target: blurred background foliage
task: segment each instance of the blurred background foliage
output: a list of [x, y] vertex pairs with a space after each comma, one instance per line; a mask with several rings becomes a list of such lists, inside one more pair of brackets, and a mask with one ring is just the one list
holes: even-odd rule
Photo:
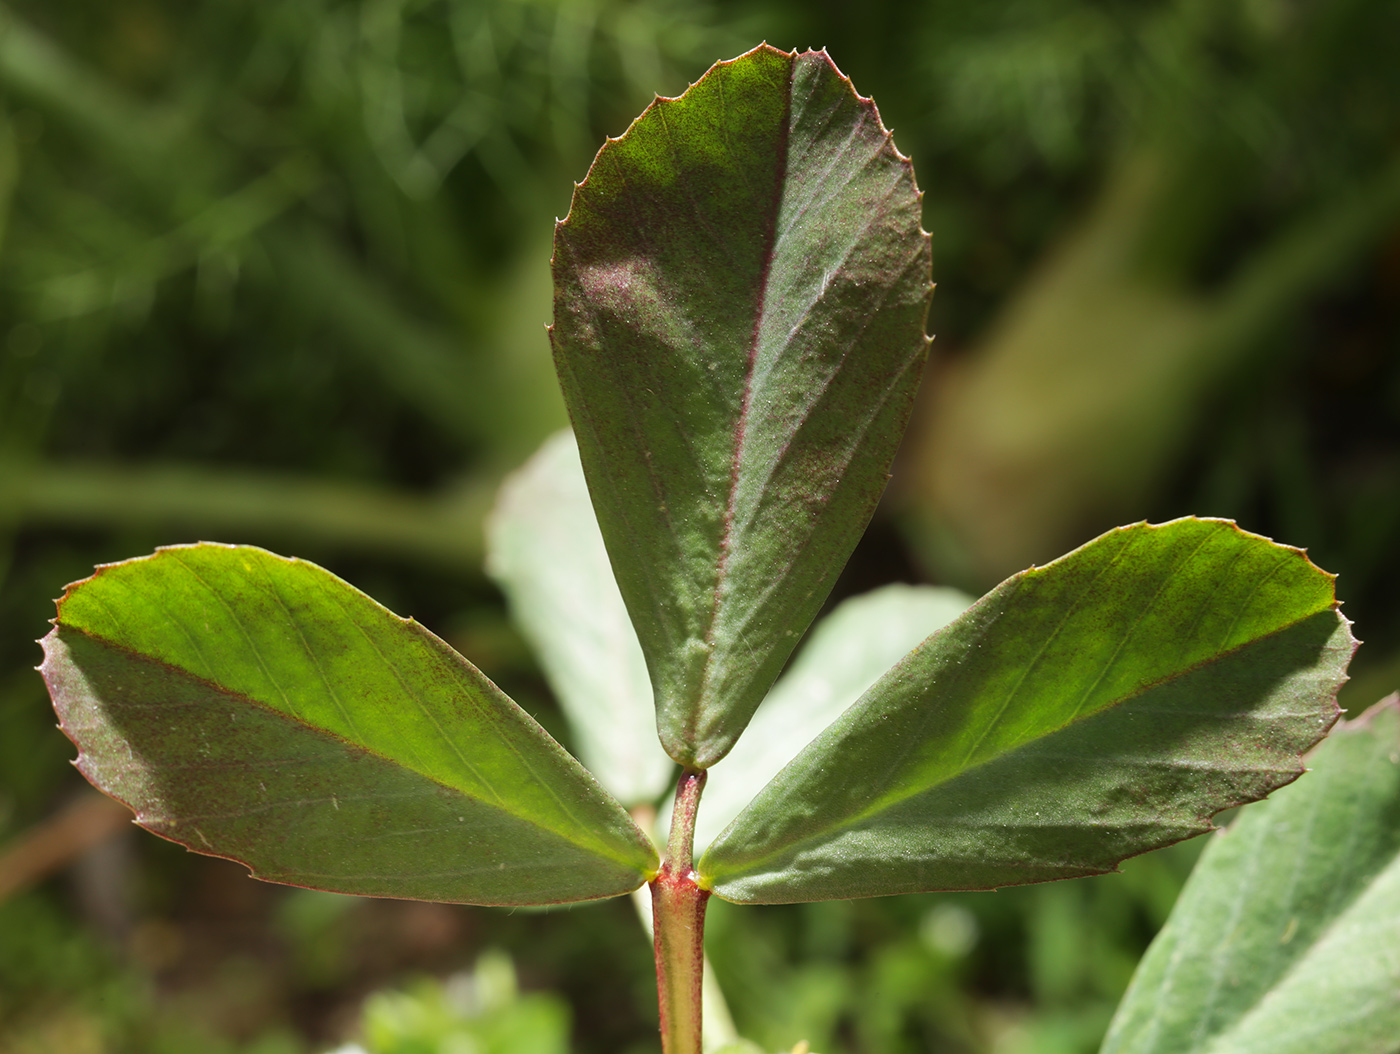
[[[1332, 572], [1364, 646], [1345, 703], [1364, 707], [1400, 680], [1400, 64], [1400, 6], [1386, 0], [1004, 0], [993, 3], [759, 0], [246, 0], [236, 2], [21, 0], [0, 10], [0, 1052], [313, 1052], [353, 1042], [377, 1051], [655, 1051], [650, 951], [623, 901], [548, 915], [352, 899], [259, 885], [234, 866], [131, 833], [122, 816], [84, 790], [32, 668], [59, 587], [105, 562], [198, 538], [255, 543], [315, 560], [450, 639], [560, 736], [567, 734], [481, 566], [481, 520], [500, 477], [565, 420], [547, 356], [549, 226], [605, 134], [619, 134], [654, 93], [676, 94], [710, 64], [757, 44], [827, 47], [915, 159], [936, 252], [935, 361], [888, 500], [838, 588], [842, 596], [899, 578], [981, 588], [1124, 521], [1215, 514], [1301, 547]], [[823, 1054], [1089, 1052], [1197, 850], [1188, 845], [1130, 862], [1121, 876], [989, 894], [712, 911], [712, 958], [741, 1031], [773, 1050], [807, 1038]]]

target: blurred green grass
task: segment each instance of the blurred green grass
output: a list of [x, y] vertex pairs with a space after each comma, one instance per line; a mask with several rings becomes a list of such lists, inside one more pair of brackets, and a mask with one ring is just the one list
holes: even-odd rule
[[[916, 161], [936, 253], [935, 363], [895, 488], [837, 592], [913, 577], [980, 588], [1123, 521], [1220, 514], [1309, 552], [1330, 571], [1363, 640], [1348, 705], [1362, 707], [1400, 683], [1400, 71], [1390, 57], [1400, 12], [1389, 0], [1202, 0], [802, 3], [791, 0], [248, 0], [242, 5], [28, 0], [0, 7], [0, 847], [83, 793], [33, 667], [53, 596], [96, 564], [199, 538], [255, 543], [314, 559], [449, 638], [559, 736], [566, 732], [481, 566], [480, 520], [498, 480], [564, 419], [547, 355], [549, 228], [604, 135], [620, 133], [654, 93], [677, 94], [712, 62], [758, 44], [828, 47]], [[103, 843], [0, 906], [0, 1051], [321, 1051], [351, 1036], [367, 992], [469, 968], [484, 948], [507, 948], [524, 989], [562, 994], [578, 1052], [655, 1050], [650, 956], [628, 906], [618, 903], [547, 915], [324, 899], [247, 882], [239, 868], [129, 834]], [[741, 1030], [775, 1050], [807, 1037], [822, 1054], [1089, 1051], [1196, 851], [1186, 846], [1129, 863], [1122, 876], [993, 894], [713, 911], [711, 951]]]

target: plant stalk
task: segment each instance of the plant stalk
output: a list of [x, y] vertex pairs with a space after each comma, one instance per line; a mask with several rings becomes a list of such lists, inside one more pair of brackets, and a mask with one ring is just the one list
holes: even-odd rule
[[663, 1054], [702, 1054], [703, 926], [709, 892], [699, 887], [692, 860], [695, 816], [707, 774], [703, 772], [683, 772], [678, 786], [666, 856], [659, 873], [651, 883], [655, 955]]

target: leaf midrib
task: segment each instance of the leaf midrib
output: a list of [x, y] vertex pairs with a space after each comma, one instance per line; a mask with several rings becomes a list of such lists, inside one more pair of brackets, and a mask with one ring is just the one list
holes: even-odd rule
[[[734, 426], [729, 485], [721, 527], [709, 618], [704, 631], [706, 657], [694, 698], [701, 703], [709, 696], [716, 669], [716, 638], [728, 578], [734, 526], [738, 513], [738, 500], [759, 349], [759, 339], [770, 293], [771, 270], [778, 238], [777, 227], [788, 177], [793, 81], [797, 59], [789, 55], [789, 63], [779, 131], [773, 188], [766, 223], [760, 271], [756, 285], [753, 323], [747, 347], [747, 359], [739, 413]], [[700, 706], [687, 707], [686, 740], [695, 744], [698, 728], [704, 716]]]
[[[508, 815], [516, 815], [494, 785], [466, 755], [455, 737], [449, 735], [438, 718], [408, 684], [398, 663], [391, 660], [355, 612], [347, 604], [345, 595], [318, 579], [316, 583], [316, 596], [339, 609], [345, 623], [353, 625], [383, 667], [393, 678], [406, 698], [410, 699], [462, 765], [492, 797], [494, 806]], [[319, 655], [306, 639], [301, 624], [286, 603], [277, 577], [270, 572], [267, 558], [259, 558], [248, 565], [248, 584], [263, 591], [280, 609], [302, 643], [302, 650], [317, 670], [327, 694], [335, 704], [351, 733], [359, 739], [365, 739], [357, 724], [324, 673]], [[277, 682], [239, 616], [221, 592], [204, 579], [179, 550], [172, 553], [173, 559], [218, 600], [240, 629], [268, 679], [288, 703], [286, 691]], [[399, 617], [369, 600], [373, 609], [382, 613], [395, 628], [411, 632], [442, 661], [457, 667], [466, 660], [415, 620]], [[503, 741], [521, 767], [532, 775], [576, 830], [587, 832], [591, 825], [580, 821], [573, 808], [556, 792], [549, 779], [539, 779], [534, 766], [509, 736]], [[422, 775], [428, 766], [411, 738], [406, 744], [418, 762], [418, 767], [403, 766]], [[481, 713], [483, 706], [475, 700], [474, 709]]]
[[[1226, 1021], [1218, 1022], [1214, 1031], [1206, 1031], [1223, 981], [1224, 961], [1220, 960], [1207, 1005], [1200, 1013], [1193, 1034], [1193, 1048], [1209, 1051], [1216, 1049], [1244, 1025], [1249, 1018], [1260, 1012], [1273, 993], [1284, 985], [1292, 974], [1303, 968], [1319, 946], [1326, 941], [1369, 890], [1390, 870], [1400, 864], [1400, 853], [1393, 853], [1388, 861], [1360, 882], [1351, 884], [1344, 895], [1328, 903], [1328, 922], [1312, 934], [1307, 944], [1297, 950], [1286, 967], [1246, 1005], [1237, 1009]], [[1314, 788], [1313, 801], [1308, 813], [1307, 826], [1310, 831], [1315, 826], [1322, 803], [1322, 788]], [[1251, 883], [1240, 883], [1240, 892], [1231, 908], [1233, 918], [1246, 901]], [[1257, 844], [1267, 841], [1273, 829], [1271, 825], [1261, 823], [1254, 837]], [[1285, 904], [1294, 905], [1293, 892], [1296, 888], [1299, 869], [1295, 867]], [[1349, 825], [1348, 844], [1354, 844], [1360, 825], [1359, 820]], [[1160, 1033], [1160, 1008], [1151, 1018], [1155, 1034]], [[1335, 772], [1330, 766], [1320, 775], [1323, 780], [1332, 781]], [[1348, 866], [1353, 858], [1352, 853], [1342, 852], [1337, 854]], [[1251, 865], [1257, 858], [1258, 854], [1250, 853]]]
[[[1071, 727], [1130, 702], [1165, 684], [1186, 676], [1213, 663], [1224, 661], [1241, 650], [1272, 638], [1329, 609], [1323, 608], [1311, 612], [1277, 628], [1159, 678], [1087, 714], [1080, 714], [1044, 734], [1024, 741], [1005, 751], [965, 765], [947, 777], [918, 787], [902, 794], [887, 794], [865, 809], [843, 820], [824, 827], [817, 833], [797, 838], [774, 847], [772, 852], [753, 858], [739, 869], [744, 873], [753, 875], [759, 866], [809, 843], [829, 840], [839, 833], [858, 826], [872, 817], [896, 807], [904, 802], [949, 784], [978, 769], [1003, 759], [1032, 744], [1043, 741]], [[1256, 771], [1252, 765], [1247, 771]]]
[[[228, 688], [173, 663], [151, 656], [99, 634], [59, 623], [62, 632], [78, 634], [124, 655], [140, 664], [160, 668], [204, 686], [220, 696], [243, 704], [293, 725], [302, 730], [331, 740], [349, 750], [412, 773], [419, 778], [544, 831], [582, 850], [596, 854], [628, 867], [632, 866], [630, 862], [596, 842], [581, 841], [568, 832], [548, 825], [529, 815], [508, 807], [503, 800], [489, 801], [416, 766], [360, 743], [355, 743], [335, 731], [318, 726], [297, 715], [276, 708], [256, 698]], [[579, 831], [586, 831], [591, 828], [587, 825], [574, 824]]]
[[[1209, 1047], [1202, 1048], [1203, 1054], [1214, 1054], [1248, 1023], [1258, 1015], [1267, 1011], [1268, 1005], [1280, 990], [1288, 983], [1292, 976], [1307, 964], [1320, 946], [1346, 922], [1364, 896], [1395, 869], [1400, 868], [1400, 854], [1391, 858], [1385, 866], [1377, 869], [1365, 883], [1359, 885], [1340, 910], [1336, 911], [1325, 927], [1319, 930], [1304, 952], [1296, 956], [1285, 971], [1281, 973], [1272, 985], [1231, 1021], [1228, 1027], [1208, 1037]], [[1228, 1054], [1228, 1046], [1223, 1049]]]

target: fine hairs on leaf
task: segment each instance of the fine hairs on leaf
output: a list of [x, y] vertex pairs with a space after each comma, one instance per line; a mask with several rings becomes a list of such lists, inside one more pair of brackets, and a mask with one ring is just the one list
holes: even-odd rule
[[[603, 145], [555, 235], [553, 353], [576, 437], [558, 436], [506, 485], [488, 528], [489, 562], [567, 715], [579, 761], [445, 642], [316, 566], [251, 548], [201, 542], [106, 566], [64, 592], [41, 670], [83, 773], [160, 836], [245, 863], [257, 878], [347, 893], [480, 904], [551, 904], [625, 895], [650, 882], [664, 1051], [700, 1054], [704, 908], [711, 895], [742, 903], [775, 903], [999, 886], [1111, 872], [1122, 859], [1211, 829], [1211, 817], [1290, 783], [1338, 716], [1335, 697], [1355, 645], [1329, 576], [1300, 552], [1213, 518], [1123, 526], [974, 600], [937, 587], [894, 586], [845, 601], [812, 626], [884, 489], [926, 358], [931, 255], [913, 172], [877, 113], [824, 54], [761, 47], [714, 67], [677, 99], [656, 99], [625, 133]], [[1290, 1019], [1235, 1004], [1190, 1012], [1150, 994], [1174, 953], [1153, 951], [1110, 1039], [1110, 1050], [1186, 1051], [1172, 1036], [1234, 1036], [1257, 1016], [1271, 1037]], [[1258, 976], [1259, 1007], [1349, 956], [1354, 906], [1391, 900], [1381, 876], [1347, 902], [1299, 902], [1297, 974]], [[1207, 889], [1162, 941], [1188, 942], [1198, 921], [1241, 909], [1210, 892], [1240, 862], [1213, 847], [1197, 883]], [[1299, 835], [1320, 867], [1299, 879], [1325, 888], [1327, 843]], [[1229, 845], [1249, 845], [1266, 821], [1247, 814]], [[1354, 731], [1329, 754], [1372, 750]], [[1220, 1053], [1260, 1049], [1212, 1039]], [[1393, 705], [1365, 727], [1393, 726]], [[1217, 968], [1236, 974], [1260, 951]]]

